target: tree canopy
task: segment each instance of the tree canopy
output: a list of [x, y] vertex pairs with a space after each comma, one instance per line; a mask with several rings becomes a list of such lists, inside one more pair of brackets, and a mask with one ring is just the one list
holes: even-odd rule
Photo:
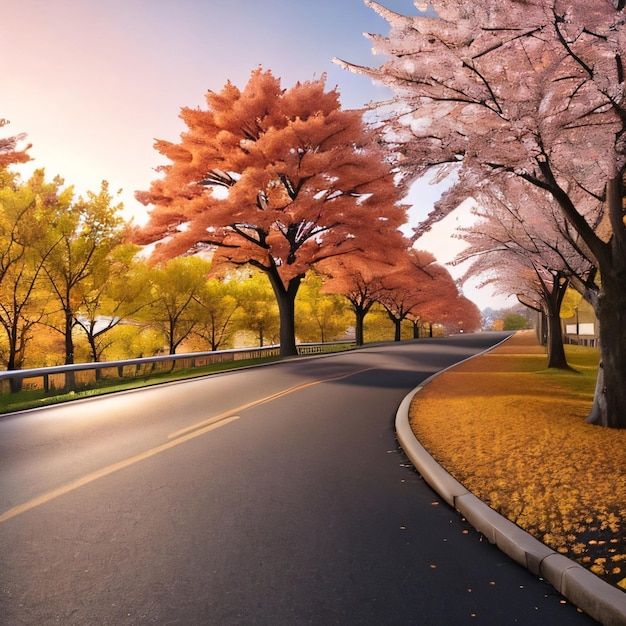
[[143, 244], [157, 242], [155, 258], [165, 259], [211, 247], [214, 265], [251, 265], [267, 274], [276, 295], [281, 317], [281, 353], [295, 354], [293, 305], [300, 283], [308, 270], [323, 260], [345, 254], [381, 254], [402, 239], [398, 229], [407, 218], [400, 201], [404, 193], [373, 129], [366, 127], [360, 111], [341, 110], [337, 90], [325, 91], [324, 79], [301, 83], [285, 90], [271, 72], [255, 70], [243, 91], [229, 83], [219, 92], [206, 93], [207, 109], [182, 108], [181, 118], [188, 128], [178, 144], [159, 140], [154, 147], [172, 163], [159, 168], [162, 177], [153, 182], [149, 191], [137, 193], [137, 198], [146, 205], [153, 204], [149, 221], [137, 234], [136, 241]]
[[391, 24], [389, 36], [370, 35], [376, 50], [388, 59], [377, 69], [339, 63], [391, 87], [396, 95], [388, 117], [387, 140], [402, 165], [416, 177], [436, 166], [456, 169], [459, 180], [424, 223], [423, 230], [447, 214], [483, 185], [500, 185], [510, 177], [548, 192], [576, 233], [579, 243], [587, 248], [603, 279], [587, 282], [584, 295], [594, 304], [599, 321], [604, 381], [599, 387], [600, 423], [626, 428], [626, 391], [622, 379], [626, 366], [626, 228], [624, 221], [623, 188], [626, 160], [623, 49], [626, 42], [626, 22], [623, 2], [607, 0], [488, 0], [469, 3], [462, 0], [432, 0], [430, 10], [409, 18], [390, 11], [370, 0], [365, 1]]

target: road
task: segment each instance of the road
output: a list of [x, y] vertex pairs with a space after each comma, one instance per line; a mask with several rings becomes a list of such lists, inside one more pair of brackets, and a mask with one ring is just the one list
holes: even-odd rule
[[393, 420], [402, 397], [429, 375], [498, 341], [503, 335], [481, 334], [377, 346], [326, 357], [304, 358], [0, 418], [0, 623], [105, 625], [147, 624], [284, 625], [589, 624], [594, 622], [486, 541], [431, 491], [405, 458], [394, 437]]

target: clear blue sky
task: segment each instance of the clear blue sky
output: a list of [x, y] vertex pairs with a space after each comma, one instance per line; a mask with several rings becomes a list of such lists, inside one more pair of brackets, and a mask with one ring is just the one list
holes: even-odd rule
[[[387, 98], [388, 92], [365, 77], [354, 75], [331, 63], [334, 56], [359, 64], [376, 65], [382, 60], [372, 54], [370, 41], [363, 36], [364, 32], [387, 34], [388, 24], [360, 0], [25, 0], [6, 2], [1, 13], [0, 56], [3, 60], [0, 116], [12, 121], [6, 132], [27, 132], [35, 162], [20, 169], [26, 177], [34, 167], [45, 167], [48, 177], [59, 174], [81, 194], [88, 189], [98, 190], [101, 180], [108, 180], [113, 190], [122, 189], [127, 215], [142, 221], [146, 210], [134, 200], [134, 190], [146, 189], [155, 177], [153, 168], [163, 161], [153, 148], [154, 138], [176, 141], [184, 127], [177, 116], [182, 106], [203, 106], [206, 90], [220, 90], [227, 80], [242, 88], [253, 70], [260, 66], [281, 78], [284, 87], [327, 74], [327, 88], [338, 87], [344, 108], [357, 108], [370, 101]], [[440, 192], [424, 185], [412, 197], [416, 203], [415, 216], [425, 216]], [[418, 14], [412, 0], [381, 0], [383, 6], [406, 15]], [[442, 263], [448, 260], [454, 245], [447, 237], [431, 244]]]

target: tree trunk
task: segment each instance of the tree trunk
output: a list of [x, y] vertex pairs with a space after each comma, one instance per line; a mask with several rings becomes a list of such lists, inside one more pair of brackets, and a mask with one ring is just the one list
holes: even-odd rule
[[395, 331], [394, 340], [394, 341], [399, 342], [401, 341], [401, 326], [402, 320], [400, 319], [394, 318]]
[[546, 316], [548, 331], [547, 338], [548, 368], [567, 369], [571, 369], [567, 362], [563, 342], [563, 338], [561, 320], [559, 314], [555, 314], [551, 312]]
[[64, 334], [65, 348], [65, 365], [74, 364], [74, 356], [73, 327], [74, 317], [73, 312], [66, 310], [65, 313]]
[[[66, 309], [65, 312], [64, 337], [65, 345], [65, 364], [68, 365], [74, 364], [74, 347], [73, 334], [74, 316], [72, 311]], [[72, 391], [76, 390], [75, 373], [73, 370], [65, 371], [65, 391]]]
[[542, 346], [548, 346], [548, 330], [547, 317], [545, 311], [541, 310], [540, 315], [540, 326], [541, 324], [540, 342]]
[[348, 300], [350, 301], [352, 310], [355, 314], [355, 342], [358, 347], [364, 345], [364, 319], [372, 307], [373, 301], [368, 302], [364, 304], [358, 299], [349, 297]]
[[546, 280], [538, 270], [537, 275], [541, 284], [543, 295], [543, 301], [546, 309], [545, 314], [545, 319], [547, 326], [547, 338], [548, 368], [567, 369], [571, 369], [567, 362], [564, 349], [562, 329], [560, 317], [561, 305], [570, 281], [558, 272], [551, 276], [551, 280]]
[[588, 422], [612, 428], [626, 428], [626, 386], [623, 381], [626, 370], [626, 276], [617, 272], [604, 272], [602, 276], [602, 292], [597, 301], [596, 315], [599, 325], [600, 350], [601, 360], [593, 409], [588, 418]]
[[355, 324], [355, 342], [357, 346], [362, 346], [364, 343], [364, 322], [365, 312], [361, 309], [355, 309], [355, 315], [356, 319]]
[[290, 280], [286, 288], [276, 270], [272, 271], [266, 271], [274, 292], [277, 302], [279, 310], [280, 328], [280, 356], [297, 356], [297, 351], [295, 336], [295, 301], [300, 284], [302, 280], [303, 276], [297, 276]]
[[[18, 341], [17, 334], [17, 326], [15, 323], [11, 329], [9, 343], [9, 354], [7, 364], [7, 370], [13, 370], [20, 369], [20, 364], [18, 361], [18, 349], [17, 345]], [[11, 378], [9, 381], [10, 389], [11, 393], [16, 393], [22, 390], [23, 379], [19, 378]]]

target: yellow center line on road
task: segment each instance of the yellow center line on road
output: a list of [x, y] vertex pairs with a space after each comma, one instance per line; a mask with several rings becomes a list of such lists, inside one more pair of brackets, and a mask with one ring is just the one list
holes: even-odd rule
[[169, 441], [127, 459], [97, 470], [12, 508], [0, 515], [0, 524], [83, 486], [105, 477], [188, 441], [229, 423], [239, 419], [239, 415], [233, 415], [246, 409], [268, 402], [297, 391], [323, 383], [338, 380], [377, 368], [369, 367], [358, 370], [310, 382], [300, 384], [245, 404], [198, 423], [177, 431], [168, 435]]
[[45, 503], [85, 485], [112, 474], [151, 457], [201, 435], [239, 419], [239, 416], [232, 416], [214, 423], [194, 432], [160, 445], [127, 459], [90, 473], [80, 478], [45, 493], [11, 509], [0, 515], [0, 524]]
[[252, 401], [234, 408], [208, 419], [189, 426], [174, 432], [168, 435], [168, 439], [173, 439], [221, 419], [234, 413], [239, 413], [245, 410], [277, 399], [292, 393], [298, 391], [323, 383], [342, 379], [367, 371], [376, 369], [372, 367], [362, 369], [322, 379], [303, 383]]

